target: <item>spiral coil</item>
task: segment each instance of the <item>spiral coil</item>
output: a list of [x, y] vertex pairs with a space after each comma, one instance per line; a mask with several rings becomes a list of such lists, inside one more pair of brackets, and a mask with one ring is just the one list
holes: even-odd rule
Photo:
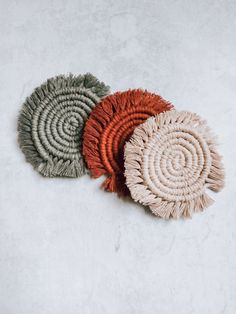
[[24, 104], [20, 114], [18, 126], [20, 146], [25, 155], [27, 160], [31, 163], [38, 172], [45, 176], [52, 177], [62, 176], [63, 177], [78, 177], [85, 173], [85, 166], [82, 154], [82, 136], [85, 123], [88, 118], [90, 113], [95, 107], [98, 102], [108, 93], [109, 89], [104, 83], [100, 83], [95, 77], [89, 74], [78, 76], [74, 76], [70, 75], [66, 77], [61, 75], [50, 79], [45, 83], [36, 89]]
[[142, 123], [149, 117], [161, 112], [172, 109], [172, 105], [163, 99], [158, 95], [147, 92], [148, 91], [138, 90], [131, 90], [124, 92], [118, 92], [112, 95], [108, 96], [94, 109], [86, 123], [84, 134], [84, 138], [83, 151], [85, 159], [93, 177], [98, 177], [105, 174], [109, 177], [104, 181], [103, 186], [107, 191], [116, 192], [120, 195], [128, 195], [129, 192], [125, 184], [124, 169], [124, 147], [125, 143], [131, 136], [135, 127]]

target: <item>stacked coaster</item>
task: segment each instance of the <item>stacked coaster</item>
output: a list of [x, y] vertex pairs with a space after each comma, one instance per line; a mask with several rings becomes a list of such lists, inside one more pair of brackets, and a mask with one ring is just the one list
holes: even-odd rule
[[134, 131], [135, 127], [146, 121], [146, 119], [154, 115], [171, 109], [172, 105], [163, 99], [158, 95], [139, 89], [137, 90], [131, 90], [123, 92], [118, 92], [107, 97], [98, 104], [91, 114], [86, 124], [84, 134], [83, 154], [93, 177], [97, 178], [104, 174], [108, 176], [102, 185], [107, 191], [116, 192], [120, 195], [129, 195], [129, 191], [125, 183], [124, 170], [124, 146], [126, 142], [130, 137]]
[[145, 123], [136, 128], [130, 140], [126, 145], [125, 152], [125, 169], [126, 182], [133, 199], [144, 205], [149, 206], [152, 212], [156, 215], [165, 218], [185, 216], [191, 216], [194, 211], [202, 210], [212, 204], [213, 200], [207, 195], [206, 190], [208, 188], [214, 191], [220, 191], [223, 187], [224, 172], [220, 157], [215, 148], [215, 141], [205, 121], [196, 114], [188, 112], [182, 112], [172, 111], [149, 118]]
[[159, 95], [140, 89], [119, 92], [109, 95], [109, 87], [90, 74], [76, 76], [71, 75], [65, 76], [61, 75], [50, 79], [35, 90], [26, 100], [21, 111], [18, 122], [19, 144], [26, 158], [41, 175], [49, 177], [78, 177], [87, 172], [86, 165], [92, 177], [108, 176], [101, 186], [107, 191], [116, 192], [120, 196], [131, 196], [134, 200], [148, 207], [156, 215], [166, 219], [192, 216], [193, 212], [202, 210], [210, 205], [213, 201], [205, 190], [210, 189], [216, 192], [222, 190], [224, 183], [224, 172], [221, 158], [216, 150], [214, 137], [208, 127], [206, 121], [194, 113], [173, 110], [173, 106]]

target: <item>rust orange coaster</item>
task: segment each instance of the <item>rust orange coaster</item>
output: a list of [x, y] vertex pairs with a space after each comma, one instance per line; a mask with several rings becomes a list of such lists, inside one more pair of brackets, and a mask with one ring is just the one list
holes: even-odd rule
[[158, 95], [139, 89], [135, 90], [130, 90], [123, 92], [118, 92], [105, 98], [95, 107], [86, 123], [84, 131], [83, 152], [84, 157], [92, 176], [96, 178], [105, 174], [109, 177], [103, 182], [102, 187], [108, 191], [113, 192], [118, 192], [119, 195], [130, 195], [129, 191], [125, 184], [124, 169], [124, 147], [125, 143], [131, 136], [136, 126], [146, 121], [147, 118], [162, 112], [170, 110], [173, 106]]

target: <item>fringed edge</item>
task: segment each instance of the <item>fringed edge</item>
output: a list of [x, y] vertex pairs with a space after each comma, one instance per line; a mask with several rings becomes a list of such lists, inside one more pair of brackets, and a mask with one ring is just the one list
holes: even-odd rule
[[[112, 192], [117, 192], [117, 195], [120, 197], [130, 197], [130, 192], [128, 188], [125, 183], [125, 178], [123, 170], [122, 172], [114, 174], [106, 179], [102, 185], [105, 190]], [[112, 180], [109, 183], [108, 179]], [[108, 182], [108, 187], [107, 185]]]
[[86, 169], [82, 160], [67, 161], [61, 160], [63, 159], [57, 160], [56, 158], [51, 162], [42, 162], [37, 168], [38, 172], [42, 174], [43, 176], [48, 177], [59, 177], [76, 178], [81, 176], [86, 173]]
[[30, 97], [35, 96], [42, 100], [47, 94], [56, 90], [63, 89], [69, 87], [75, 87], [88, 90], [99, 98], [102, 98], [108, 95], [110, 91], [110, 87], [103, 82], [100, 81], [94, 76], [90, 73], [79, 75], [75, 75], [71, 74], [65, 75], [60, 75], [47, 79], [47, 81], [40, 86], [35, 89], [33, 93]]
[[203, 193], [203, 194], [196, 198], [190, 201], [174, 202], [170, 202], [161, 200], [155, 204], [154, 205], [150, 205], [150, 208], [153, 214], [161, 218], [168, 219], [172, 218], [177, 219], [181, 217], [190, 218], [192, 218], [192, 215], [196, 212], [202, 211], [214, 203], [214, 201], [207, 193]]
[[110, 87], [101, 82], [89, 72], [85, 74], [76, 76], [71, 74], [67, 75], [69, 76], [61, 75], [49, 79], [40, 86], [36, 88], [30, 96], [26, 98], [18, 117], [18, 142], [21, 149], [25, 156], [27, 162], [28, 162], [43, 175], [47, 177], [55, 177], [59, 176], [72, 177], [79, 177], [86, 173], [86, 168], [81, 152], [79, 156], [79, 159], [74, 161], [54, 160], [45, 161], [36, 149], [32, 136], [32, 122], [34, 111], [46, 97], [48, 93], [67, 87], [79, 87], [88, 90], [99, 100], [100, 100], [109, 93]]
[[210, 172], [206, 180], [206, 186], [210, 189], [215, 192], [217, 192], [221, 191], [224, 187], [225, 174], [223, 165], [222, 161], [222, 157], [214, 150], [211, 150], [212, 163], [211, 165]]

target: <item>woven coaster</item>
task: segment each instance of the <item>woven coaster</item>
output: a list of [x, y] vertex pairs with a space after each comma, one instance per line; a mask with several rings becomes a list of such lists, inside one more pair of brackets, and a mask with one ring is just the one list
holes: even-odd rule
[[192, 216], [193, 212], [202, 210], [210, 205], [213, 201], [206, 193], [207, 188], [217, 192], [223, 188], [224, 182], [224, 172], [221, 159], [215, 148], [215, 141], [213, 136], [205, 121], [200, 118], [197, 114], [188, 112], [178, 112], [173, 110], [148, 119], [145, 123], [136, 128], [130, 140], [126, 145], [125, 150], [125, 169], [126, 182], [129, 189], [134, 200], [150, 207], [151, 211], [156, 215], [167, 219], [171, 217], [177, 218], [181, 216]]
[[137, 90], [130, 90], [123, 92], [118, 92], [112, 95], [108, 96], [101, 102], [96, 107], [91, 114], [86, 124], [84, 134], [83, 152], [87, 165], [91, 172], [91, 175], [96, 178], [105, 174], [108, 176], [102, 185], [107, 191], [116, 192], [120, 195], [129, 195], [129, 191], [125, 185], [124, 168], [124, 144], [130, 137], [136, 126], [142, 123], [149, 117], [172, 108], [171, 104], [163, 99], [158, 95], [139, 89]]
[[30, 97], [28, 97], [23, 105], [18, 121], [19, 143], [27, 161], [31, 163], [36, 170], [43, 175], [49, 177], [78, 177], [85, 173], [85, 166], [82, 154], [82, 136], [85, 123], [90, 113], [99, 101], [108, 94], [110, 88], [100, 81], [92, 75], [88, 73], [84, 75], [74, 76], [73, 75], [65, 76], [61, 75], [47, 80], [44, 84], [34, 90]]

